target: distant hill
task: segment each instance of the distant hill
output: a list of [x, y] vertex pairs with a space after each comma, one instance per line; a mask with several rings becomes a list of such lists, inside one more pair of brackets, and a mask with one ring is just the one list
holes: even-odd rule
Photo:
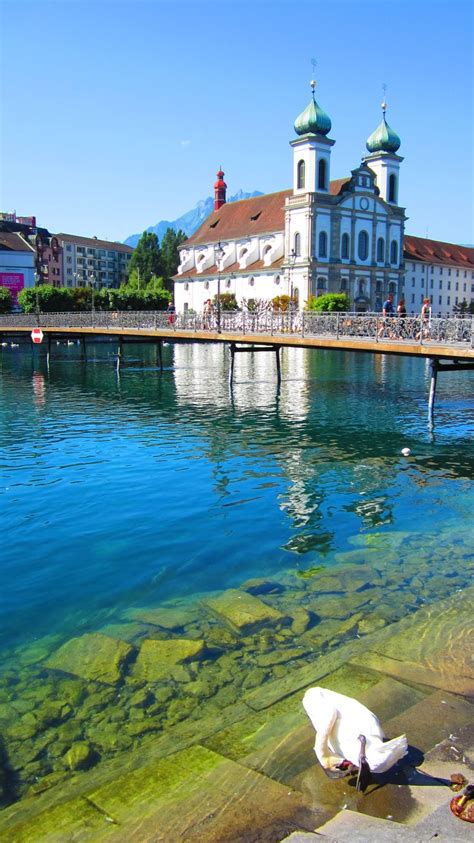
[[[176, 231], [180, 229], [189, 237], [196, 231], [203, 221], [207, 218], [214, 208], [214, 197], [208, 197], [207, 199], [199, 201], [194, 208], [184, 214], [179, 218], [173, 221], [163, 220], [145, 230], [148, 232], [155, 232], [160, 242], [168, 228], [172, 228]], [[233, 196], [228, 198], [226, 202], [232, 202], [257, 196], [262, 195], [262, 192], [258, 191], [247, 193], [240, 190]], [[142, 232], [138, 234], [134, 234], [128, 237], [124, 242], [128, 246], [135, 247], [140, 239]]]

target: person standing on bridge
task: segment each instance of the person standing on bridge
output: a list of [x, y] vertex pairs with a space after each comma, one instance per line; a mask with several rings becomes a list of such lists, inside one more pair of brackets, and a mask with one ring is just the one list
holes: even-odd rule
[[394, 312], [393, 303], [393, 293], [389, 293], [386, 300], [383, 305], [383, 309], [382, 313], [384, 318], [378, 332], [378, 338], [380, 338], [384, 335], [385, 329], [389, 319], [393, 316]]

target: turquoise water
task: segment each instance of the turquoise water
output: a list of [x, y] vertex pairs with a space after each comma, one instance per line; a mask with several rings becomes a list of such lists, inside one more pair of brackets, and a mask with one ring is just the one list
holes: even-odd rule
[[[6, 678], [4, 688], [0, 669], [0, 702], [20, 701], [28, 684], [58, 680], [41, 660], [70, 638], [128, 622], [139, 608], [178, 604], [194, 609], [208, 592], [221, 592], [257, 577], [283, 582], [293, 601], [302, 601], [313, 568], [362, 563], [361, 550], [375, 539], [398, 574], [404, 558], [413, 563], [414, 547], [427, 571], [422, 591], [411, 589], [411, 608], [461, 586], [457, 575], [471, 555], [469, 532], [473, 507], [474, 403], [469, 372], [439, 376], [434, 434], [427, 429], [428, 366], [424, 361], [325, 351], [283, 350], [281, 389], [277, 388], [273, 354], [239, 355], [236, 360], [236, 382], [231, 392], [227, 384], [228, 358], [220, 346], [170, 345], [164, 348], [164, 372], [158, 371], [153, 350], [146, 346], [126, 346], [126, 362], [117, 375], [112, 344], [92, 345], [85, 364], [77, 346], [54, 346], [49, 370], [44, 356], [23, 347], [2, 350], [0, 411], [2, 576], [0, 645]], [[38, 775], [64, 768], [53, 753], [42, 762], [23, 758], [17, 794]], [[393, 619], [408, 610], [392, 589]], [[128, 640], [137, 645], [151, 630], [129, 630]], [[20, 683], [11, 691], [12, 665], [19, 665]], [[37, 659], [27, 655], [38, 642], [44, 649]], [[14, 760], [18, 735], [13, 732], [11, 751]], [[408, 459], [400, 455], [403, 447], [412, 449]], [[189, 638], [198, 635], [191, 623]]]

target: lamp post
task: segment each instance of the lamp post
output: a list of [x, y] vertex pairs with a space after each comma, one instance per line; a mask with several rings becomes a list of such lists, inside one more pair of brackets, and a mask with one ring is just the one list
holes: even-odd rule
[[36, 302], [35, 306], [36, 316], [39, 317], [39, 294], [38, 287], [41, 275], [36, 271], [34, 272], [35, 286], [35, 296]]
[[95, 311], [95, 305], [94, 296], [96, 280], [94, 274], [90, 272], [89, 279], [89, 284], [91, 288], [91, 310], [93, 314]]
[[217, 247], [215, 251], [215, 256], [217, 264], [218, 270], [217, 300], [217, 332], [221, 334], [221, 301], [220, 297], [221, 279], [221, 262], [225, 254], [224, 250], [219, 240]]

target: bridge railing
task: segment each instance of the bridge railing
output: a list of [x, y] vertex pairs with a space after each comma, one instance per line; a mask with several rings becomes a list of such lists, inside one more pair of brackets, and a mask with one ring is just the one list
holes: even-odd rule
[[372, 313], [319, 313], [312, 311], [282, 312], [266, 312], [261, 313], [240, 311], [224, 312], [220, 313], [220, 326], [215, 312], [209, 315], [190, 312], [171, 314], [161, 311], [97, 311], [26, 314], [21, 313], [0, 315], [0, 332], [13, 328], [30, 328], [36, 326], [61, 329], [91, 329], [122, 330], [180, 330], [215, 333], [220, 328], [221, 333], [248, 335], [276, 336], [290, 334], [303, 337], [328, 337], [338, 339], [350, 339], [371, 340], [375, 342], [390, 341], [413, 344], [468, 345], [474, 348], [474, 317], [466, 316], [432, 317], [424, 320], [419, 317], [385, 317]]

